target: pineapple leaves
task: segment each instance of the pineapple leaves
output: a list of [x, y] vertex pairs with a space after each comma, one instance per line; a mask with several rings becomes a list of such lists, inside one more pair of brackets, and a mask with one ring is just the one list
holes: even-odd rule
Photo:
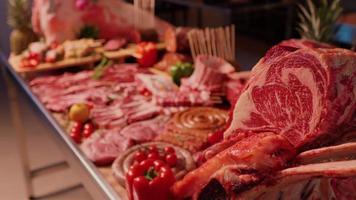
[[31, 17], [31, 13], [28, 1], [26, 0], [9, 0], [8, 3], [8, 11], [7, 22], [12, 28], [22, 30], [27, 30], [31, 29], [31, 23], [30, 21]]
[[337, 20], [342, 13], [342, 9], [340, 4], [340, 0], [329, 1], [327, 0], [320, 0], [318, 4], [317, 4], [311, 0], [307, 0], [305, 7], [301, 4], [298, 5], [299, 8], [298, 17], [300, 21], [298, 25], [297, 30], [300, 34], [302, 38], [315, 40], [322, 42], [329, 42], [334, 34], [334, 26]]

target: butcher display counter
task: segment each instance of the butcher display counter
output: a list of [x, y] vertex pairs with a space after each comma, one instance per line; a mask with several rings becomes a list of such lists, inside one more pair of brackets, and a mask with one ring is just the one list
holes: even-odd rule
[[[18, 74], [7, 61], [6, 57], [2, 54], [0, 57], [1, 65], [3, 69], [9, 92], [10, 106], [13, 123], [19, 146], [20, 157], [22, 162], [22, 166], [24, 171], [27, 188], [27, 194], [29, 198], [32, 197], [31, 172], [28, 166], [28, 150], [26, 147], [26, 134], [24, 130], [30, 127], [22, 127], [22, 123], [21, 120], [25, 120], [19, 108], [19, 99], [20, 99], [34, 108], [36, 115], [26, 117], [38, 117], [43, 126], [47, 128], [46, 132], [51, 136], [50, 138], [56, 143], [63, 153], [67, 163], [74, 171], [87, 191], [89, 192], [93, 199], [127, 199], [126, 195], [126, 191], [113, 180], [111, 184], [110, 182], [111, 173], [110, 168], [98, 168], [89, 160], [84, 156], [78, 145], [75, 144], [52, 115], [32, 92], [27, 84], [25, 76]], [[52, 166], [48, 166], [49, 169]]]

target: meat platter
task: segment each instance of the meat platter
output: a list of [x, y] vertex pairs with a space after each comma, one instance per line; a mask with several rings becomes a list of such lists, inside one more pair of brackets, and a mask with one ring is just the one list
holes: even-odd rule
[[[71, 23], [61, 21], [64, 10], [71, 8], [67, 1], [57, 5], [53, 21], [41, 16], [46, 15], [47, 1], [36, 0], [34, 5], [32, 18], [35, 32], [43, 35], [45, 41], [33, 43], [21, 54], [23, 62], [11, 62], [17, 73], [28, 73], [23, 80], [33, 96], [61, 127], [67, 139], [79, 149], [81, 155], [96, 168], [122, 199], [314, 199], [355, 199], [356, 185], [356, 54], [351, 51], [306, 39], [292, 39], [283, 41], [269, 49], [251, 71], [237, 72], [234, 63], [216, 55], [200, 54], [192, 57], [186, 42], [175, 37], [187, 37], [190, 28], [176, 28], [157, 18], [151, 27], [158, 37], [146, 39], [141, 26], [133, 26], [128, 13], [117, 16], [110, 30], [104, 18], [92, 22], [98, 24], [101, 40], [77, 39], [70, 26], [85, 26], [93, 12], [98, 13], [100, 9], [132, 9], [129, 5], [118, 1], [98, 1], [86, 8], [79, 7], [71, 18]], [[59, 59], [72, 58], [73, 50], [76, 58], [67, 68], [51, 67], [56, 65], [51, 58]], [[115, 55], [129, 47], [131, 53], [117, 57], [104, 56], [103, 48]], [[46, 61], [48, 66], [42, 68], [45, 72], [35, 70], [39, 63], [32, 65], [25, 62]], [[98, 56], [89, 63], [84, 62], [88, 56]], [[67, 29], [62, 32], [55, 31], [58, 26], [63, 26]], [[68, 43], [76, 49], [70, 48], [60, 53]]]

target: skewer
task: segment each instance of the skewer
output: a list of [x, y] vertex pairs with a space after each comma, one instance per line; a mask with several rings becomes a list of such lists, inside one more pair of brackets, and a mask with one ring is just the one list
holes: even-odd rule
[[215, 56], [220, 57], [233, 62], [235, 61], [235, 25], [230, 26], [213, 28], [207, 28], [200, 30], [193, 30], [188, 33], [188, 38], [191, 51], [193, 58], [201, 54]]
[[[155, 0], [134, 0], [134, 7], [136, 11], [135, 14], [135, 26], [138, 27], [144, 27], [148, 24], [149, 27], [152, 27], [154, 23], [155, 7]], [[146, 16], [144, 12], [148, 12], [150, 14], [150, 18], [148, 19], [146, 19], [147, 15]], [[144, 22], [145, 24], [141, 24]], [[142, 25], [146, 25], [144, 26]]]

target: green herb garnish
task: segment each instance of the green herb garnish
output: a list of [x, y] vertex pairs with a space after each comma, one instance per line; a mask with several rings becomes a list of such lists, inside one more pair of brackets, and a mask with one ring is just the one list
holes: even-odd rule
[[99, 35], [99, 29], [95, 26], [90, 25], [86, 25], [80, 30], [79, 37], [80, 38], [88, 38], [97, 39]]
[[112, 65], [112, 61], [105, 57], [101, 60], [101, 61], [96, 67], [94, 70], [94, 75], [93, 73], [92, 78], [96, 80], [100, 79], [103, 75], [105, 71], [107, 68], [108, 67]]

